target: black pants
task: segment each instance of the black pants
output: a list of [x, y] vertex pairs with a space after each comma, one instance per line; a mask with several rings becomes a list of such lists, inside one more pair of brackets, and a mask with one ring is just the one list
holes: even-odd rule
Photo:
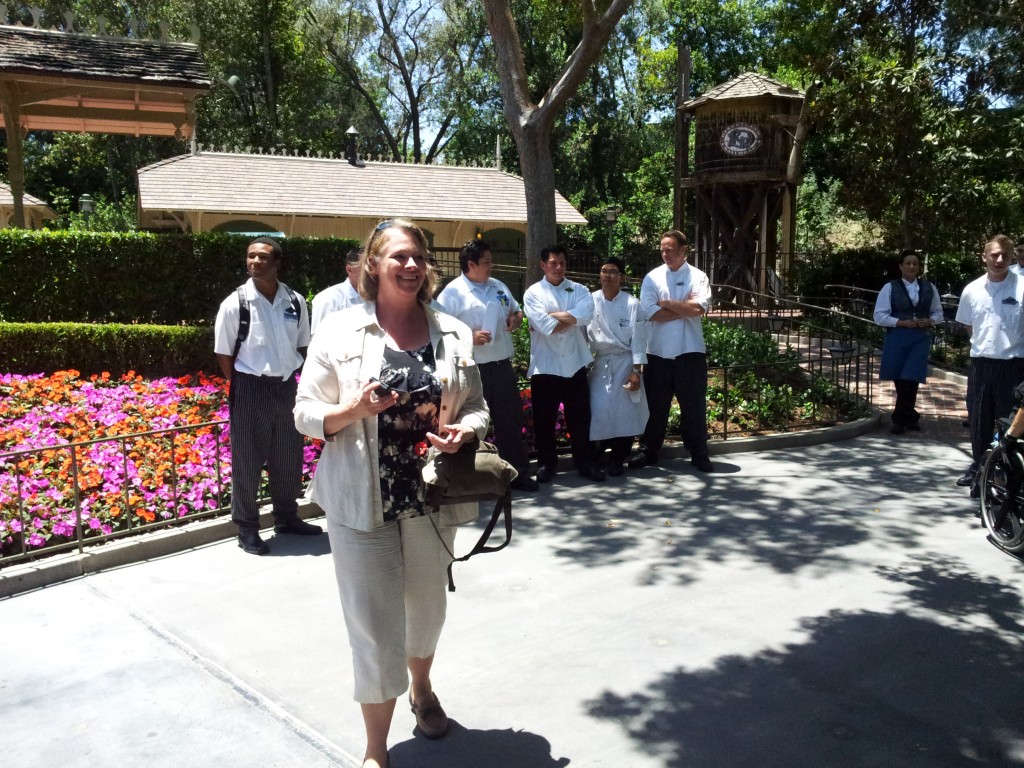
[[297, 499], [301, 492], [303, 456], [303, 438], [294, 425], [293, 412], [297, 387], [294, 376], [285, 380], [249, 375], [235, 371], [232, 375], [229, 401], [232, 479], [232, 519], [241, 530], [257, 530], [259, 526], [258, 494], [263, 466], [267, 467], [275, 522], [284, 522], [297, 516]]
[[920, 421], [920, 416], [915, 407], [919, 386], [919, 382], [913, 380], [897, 379], [893, 381], [896, 394], [895, 402], [892, 414], [892, 421], [894, 425], [907, 426], [916, 424]]
[[649, 457], [656, 458], [665, 440], [671, 400], [674, 394], [680, 406], [680, 433], [685, 447], [692, 455], [707, 455], [707, 366], [705, 353], [685, 353], [673, 358], [666, 358], [650, 355], [644, 371], [644, 381], [650, 413], [644, 433], [640, 439], [640, 450]]
[[484, 398], [490, 411], [491, 421], [493, 426], [495, 443], [500, 456], [514, 466], [521, 475], [525, 474], [528, 467], [529, 458], [523, 434], [522, 402], [520, 397], [517, 378], [510, 360], [506, 359], [479, 365]]
[[594, 465], [594, 449], [589, 439], [589, 429], [591, 417], [588, 380], [586, 367], [581, 367], [571, 378], [545, 374], [536, 374], [531, 377], [531, 383], [534, 423], [535, 446], [538, 453], [538, 466], [554, 468], [557, 462], [555, 431], [559, 404], [563, 405], [567, 430], [569, 432], [573, 461], [577, 469], [584, 470]]
[[973, 461], [977, 464], [993, 440], [995, 419], [1008, 416], [1014, 404], [1014, 387], [1024, 379], [1024, 359], [1003, 360], [987, 358], [971, 358], [968, 371], [967, 394], [967, 409]]

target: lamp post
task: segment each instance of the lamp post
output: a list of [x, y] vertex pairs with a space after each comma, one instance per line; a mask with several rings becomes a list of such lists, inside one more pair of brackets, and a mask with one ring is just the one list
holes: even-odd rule
[[90, 194], [82, 194], [79, 199], [79, 209], [84, 218], [86, 224], [88, 225], [89, 221], [94, 210], [94, 201]]
[[613, 254], [612, 249], [612, 243], [614, 225], [618, 217], [622, 210], [622, 206], [612, 205], [605, 208], [605, 217], [608, 224], [608, 257], [611, 258]]

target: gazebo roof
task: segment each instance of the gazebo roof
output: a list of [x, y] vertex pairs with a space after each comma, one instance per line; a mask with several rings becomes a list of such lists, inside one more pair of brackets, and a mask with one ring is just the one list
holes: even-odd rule
[[198, 48], [195, 44], [103, 35], [98, 36], [22, 27], [0, 26], [0, 73], [31, 74], [52, 77], [71, 77], [97, 80], [183, 86], [204, 91], [211, 86]]
[[[366, 162], [364, 167], [356, 167], [344, 159], [280, 155], [259, 155], [222, 152], [200, 152], [172, 158], [138, 170], [139, 208], [152, 211], [217, 211], [248, 215], [293, 214], [309, 216], [352, 217], [408, 217], [414, 220], [520, 222], [527, 221], [525, 189], [522, 178], [494, 168], [376, 162]], [[589, 222], [563, 197], [556, 192], [556, 221], [561, 224], [585, 224]]]
[[804, 91], [788, 85], [780, 81], [755, 73], [748, 72], [715, 87], [698, 98], [686, 102], [681, 106], [682, 110], [688, 111], [696, 107], [709, 102], [751, 98], [761, 98], [766, 96], [799, 100], [804, 98]]
[[[194, 126], [194, 98], [211, 87], [197, 44], [103, 34], [93, 35], [35, 27], [12, 26], [0, 23], [0, 99], [25, 131], [38, 130], [189, 137]], [[0, 126], [6, 127], [4, 115], [0, 114]]]

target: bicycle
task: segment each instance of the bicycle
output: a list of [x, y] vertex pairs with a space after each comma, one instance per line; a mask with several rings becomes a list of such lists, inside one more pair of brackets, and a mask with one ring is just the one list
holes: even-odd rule
[[984, 458], [979, 480], [981, 518], [993, 544], [1009, 554], [1018, 555], [1024, 552], [1024, 457], [1021, 453], [1021, 447], [1008, 451], [1002, 445], [1002, 440], [1010, 424], [1010, 419], [1002, 418], [997, 421], [996, 442]]

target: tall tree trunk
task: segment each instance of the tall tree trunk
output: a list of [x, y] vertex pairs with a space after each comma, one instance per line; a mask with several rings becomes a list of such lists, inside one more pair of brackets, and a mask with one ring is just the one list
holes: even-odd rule
[[524, 180], [527, 209], [527, 283], [537, 282], [541, 274], [538, 260], [541, 248], [554, 242], [557, 235], [553, 160], [550, 147], [551, 129], [555, 118], [582, 83], [587, 71], [601, 53], [616, 25], [634, 0], [612, 0], [604, 12], [598, 11], [594, 0], [578, 0], [584, 22], [582, 39], [542, 98], [535, 103], [532, 99], [519, 36], [508, 0], [482, 0], [489, 29], [494, 46], [504, 113], [517, 145]]
[[527, 284], [531, 284], [541, 278], [542, 274], [539, 264], [540, 253], [543, 248], [556, 242], [557, 236], [557, 225], [555, 211], [555, 185], [553, 161], [550, 144], [551, 126], [528, 122], [521, 130], [513, 132], [517, 145], [524, 182], [528, 223], [525, 254], [527, 268], [526, 272]]

